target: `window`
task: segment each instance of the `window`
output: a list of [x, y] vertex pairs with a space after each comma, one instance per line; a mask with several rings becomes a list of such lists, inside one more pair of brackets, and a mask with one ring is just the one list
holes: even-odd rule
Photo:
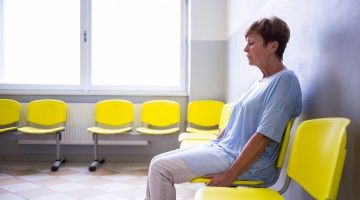
[[2, 0], [2, 27], [1, 64], [0, 79], [1, 83], [17, 84], [30, 84], [49, 85], [53, 84], [66, 85], [73, 85], [80, 84], [80, 45], [79, 41], [80, 19], [80, 5], [79, 1], [69, 0]]
[[186, 59], [186, 11], [185, 0], [23, 0], [0, 0], [0, 89], [37, 90], [41, 89], [89, 92], [134, 90], [135, 91], [185, 91]]

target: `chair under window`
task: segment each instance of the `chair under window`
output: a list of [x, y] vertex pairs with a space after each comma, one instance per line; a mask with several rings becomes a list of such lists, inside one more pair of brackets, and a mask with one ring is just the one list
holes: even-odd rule
[[60, 156], [60, 145], [61, 135], [65, 130], [65, 125], [67, 118], [67, 106], [65, 102], [59, 100], [51, 99], [42, 99], [40, 100], [31, 101], [28, 105], [27, 122], [27, 126], [19, 128], [18, 131], [27, 134], [39, 135], [46, 134], [54, 134], [56, 138], [56, 159], [53, 164], [51, 168], [52, 171], [57, 171], [62, 163], [66, 162], [66, 159], [62, 159]]
[[0, 133], [7, 133], [12, 132], [17, 130], [17, 124], [20, 119], [20, 103], [14, 100], [10, 99], [0, 99]]
[[135, 130], [140, 134], [159, 135], [170, 134], [179, 132], [180, 128], [179, 129], [180, 115], [180, 104], [176, 102], [168, 100], [154, 100], [150, 101], [147, 101], [142, 104], [141, 113], [141, 121], [142, 125]]
[[98, 157], [98, 135], [105, 135], [122, 134], [127, 133], [132, 130], [133, 115], [134, 111], [134, 107], [132, 102], [126, 100], [116, 99], [111, 99], [107, 100], [104, 100], [97, 103], [95, 107], [95, 126], [87, 129], [92, 134], [94, 143], [94, 159], [91, 163], [89, 167], [89, 171], [95, 171], [100, 164], [105, 162], [105, 159]]
[[223, 105], [224, 107], [224, 102], [219, 101], [215, 100], [194, 100], [196, 101], [191, 101], [188, 105], [187, 121], [187, 125], [186, 132], [189, 133], [197, 133], [201, 132], [210, 133], [218, 133], [219, 130], [218, 127], [220, 120], [220, 118]]

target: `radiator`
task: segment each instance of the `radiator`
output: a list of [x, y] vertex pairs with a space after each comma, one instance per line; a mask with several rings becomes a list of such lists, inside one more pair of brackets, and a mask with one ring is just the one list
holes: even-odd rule
[[[61, 144], [76, 145], [86, 145], [93, 144], [92, 135], [86, 129], [95, 125], [94, 118], [94, 113], [95, 103], [68, 103], [68, 112], [65, 132], [62, 135]], [[148, 141], [114, 141], [99, 141], [99, 144], [106, 145], [147, 145]], [[55, 140], [40, 140], [34, 137], [34, 140], [29, 139], [23, 140], [18, 141], [19, 144], [55, 144]], [[141, 104], [134, 104], [134, 119], [133, 126], [134, 128], [140, 126], [140, 114]], [[21, 104], [21, 120], [18, 126], [25, 126], [26, 122], [27, 104]], [[37, 137], [40, 138], [41, 134]]]

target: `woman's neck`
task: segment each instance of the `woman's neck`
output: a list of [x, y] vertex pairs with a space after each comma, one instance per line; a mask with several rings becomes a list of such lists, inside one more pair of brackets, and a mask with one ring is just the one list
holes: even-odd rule
[[262, 67], [261, 66], [261, 71], [263, 74], [263, 78], [265, 78], [269, 77], [278, 72], [286, 68], [281, 61], [282, 60], [276, 59], [275, 58], [272, 62], [268, 62], [267, 64]]

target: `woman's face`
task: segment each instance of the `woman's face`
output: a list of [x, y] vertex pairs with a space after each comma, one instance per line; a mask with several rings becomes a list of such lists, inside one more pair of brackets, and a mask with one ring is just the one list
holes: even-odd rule
[[262, 37], [259, 34], [255, 33], [251, 33], [253, 34], [249, 34], [246, 38], [247, 44], [244, 50], [247, 54], [247, 57], [250, 65], [261, 67], [266, 65], [266, 63], [269, 57], [271, 52], [269, 47], [270, 45], [269, 44], [265, 46], [264, 47], [264, 42]]

